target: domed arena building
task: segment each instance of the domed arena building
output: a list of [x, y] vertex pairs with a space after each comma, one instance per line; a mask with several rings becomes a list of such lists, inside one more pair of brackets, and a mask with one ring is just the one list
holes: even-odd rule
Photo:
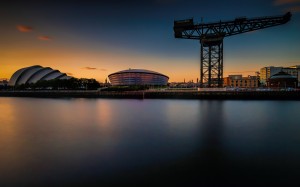
[[267, 83], [268, 85], [268, 87], [275, 88], [293, 88], [297, 87], [298, 83], [298, 82], [297, 78], [285, 72], [281, 71], [280, 71], [269, 78]]
[[148, 70], [142, 69], [129, 69], [110, 74], [108, 77], [110, 81], [113, 86], [117, 86], [144, 85], [155, 85], [160, 86], [167, 85], [169, 78], [169, 77], [160, 73]]
[[62, 79], [68, 79], [72, 78], [65, 73], [62, 73], [58, 70], [53, 70], [52, 68], [48, 67], [43, 67], [39, 65], [35, 65], [35, 66], [26, 67], [18, 70], [13, 74], [9, 81], [8, 85], [11, 86], [15, 86], [24, 84], [29, 83], [35, 83], [39, 81], [39, 80], [43, 80]]

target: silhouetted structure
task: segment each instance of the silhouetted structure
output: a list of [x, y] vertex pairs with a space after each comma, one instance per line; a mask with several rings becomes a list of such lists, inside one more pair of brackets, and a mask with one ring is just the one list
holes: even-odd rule
[[285, 72], [281, 71], [280, 72], [275, 74], [269, 78], [267, 82], [268, 86], [268, 87], [275, 88], [296, 88], [298, 84], [297, 78]]
[[298, 84], [297, 86], [300, 87], [300, 65], [293, 65], [295, 66], [285, 67], [283, 68], [282, 71], [287, 73], [297, 78]]
[[174, 21], [174, 25], [173, 30], [176, 38], [190, 39], [199, 40], [201, 44], [200, 83], [202, 87], [206, 82], [208, 87], [223, 87], [223, 41], [224, 37], [230, 36], [261, 29], [284, 24], [288, 22], [291, 18], [291, 13], [289, 12], [282, 16], [267, 17], [263, 17], [248, 19], [245, 17], [241, 17], [231, 21], [221, 21], [212, 23], [208, 23], [194, 24], [193, 19], [190, 19]]
[[264, 67], [260, 69], [260, 80], [261, 84], [266, 86], [267, 84], [268, 79], [272, 76], [281, 71], [282, 71], [291, 75], [297, 78], [298, 84], [297, 86], [299, 87], [300, 85], [300, 65], [293, 65], [295, 66], [285, 67], [273, 67], [275, 66]]

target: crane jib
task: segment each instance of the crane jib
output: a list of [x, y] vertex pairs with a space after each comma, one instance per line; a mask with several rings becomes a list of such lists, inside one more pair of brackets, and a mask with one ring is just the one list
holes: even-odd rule
[[173, 29], [175, 38], [190, 39], [199, 40], [201, 45], [200, 64], [200, 87], [223, 87], [223, 38], [230, 36], [244, 33], [262, 29], [280, 25], [284, 24], [290, 21], [292, 14], [288, 12], [281, 16], [258, 17], [256, 18], [238, 17], [233, 20], [229, 21], [222, 21], [210, 23], [205, 23], [195, 24], [193, 18], [182, 20], [178, 20], [174, 21]]

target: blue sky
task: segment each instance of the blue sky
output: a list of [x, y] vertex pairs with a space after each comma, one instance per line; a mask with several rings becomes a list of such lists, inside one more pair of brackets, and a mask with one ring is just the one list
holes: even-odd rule
[[[296, 0], [238, 1], [234, 0], [224, 1], [219, 0], [203, 1], [170, 0], [128, 1], [113, 0], [109, 1], [78, 1], [30, 1], [2, 3], [0, 9], [1, 25], [0, 48], [4, 50], [0, 54], [0, 78], [9, 78], [14, 71], [22, 67], [38, 64], [55, 68], [74, 76], [79, 77], [95, 78], [100, 81], [104, 81], [108, 74], [128, 68], [138, 68], [154, 70], [168, 75], [171, 81], [196, 80], [199, 76], [199, 54], [200, 47], [198, 41], [191, 40], [175, 39], [172, 30], [174, 20], [193, 17], [195, 22], [200, 22], [202, 17], [205, 22], [224, 20], [230, 20], [242, 16], [253, 17], [281, 15], [290, 10], [293, 14], [291, 22], [281, 26], [266, 29], [255, 32], [243, 34], [225, 38], [224, 43], [224, 68], [225, 74], [254, 74], [260, 67], [272, 65], [277, 66], [287, 66], [300, 64], [300, 35], [300, 17], [298, 11], [300, 11], [300, 1]], [[29, 26], [31, 30], [27, 32], [21, 32], [16, 29], [17, 25]], [[49, 38], [42, 41], [42, 37]]]

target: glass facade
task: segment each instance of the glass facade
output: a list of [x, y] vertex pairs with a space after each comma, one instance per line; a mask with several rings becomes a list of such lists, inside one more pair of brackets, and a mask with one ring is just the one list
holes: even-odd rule
[[128, 70], [127, 70], [114, 73], [109, 75], [108, 77], [112, 85], [167, 85], [169, 77], [159, 73], [146, 70], [136, 70], [132, 69]]

